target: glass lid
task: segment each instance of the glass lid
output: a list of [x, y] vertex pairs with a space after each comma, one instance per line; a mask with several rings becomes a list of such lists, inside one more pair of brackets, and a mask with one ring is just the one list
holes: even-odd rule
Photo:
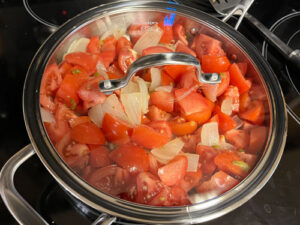
[[[108, 12], [82, 25], [78, 26], [60, 42], [52, 54], [44, 71], [40, 88], [40, 97], [41, 117], [48, 136], [60, 157], [85, 181], [102, 192], [112, 196], [136, 203], [154, 206], [182, 206], [196, 204], [216, 197], [239, 186], [254, 169], [267, 147], [272, 119], [270, 115], [271, 104], [264, 80], [249, 55], [230, 38], [222, 33], [220, 27], [215, 27], [203, 20], [185, 16], [171, 6], [165, 9], [120, 10], [112, 14]], [[109, 92], [100, 91], [99, 86], [107, 84], [107, 80], [123, 85], [122, 88]], [[133, 71], [132, 77], [125, 86], [126, 76]], [[210, 81], [215, 75], [221, 79], [219, 83]], [[178, 56], [185, 62], [178, 62]]]

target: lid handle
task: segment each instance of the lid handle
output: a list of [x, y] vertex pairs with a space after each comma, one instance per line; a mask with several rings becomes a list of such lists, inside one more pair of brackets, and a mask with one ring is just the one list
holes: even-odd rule
[[204, 83], [213, 84], [217, 84], [221, 82], [221, 76], [217, 73], [201, 73], [201, 66], [197, 58], [189, 54], [184, 53], [172, 52], [168, 52], [170, 53], [165, 53], [151, 54], [141, 57], [132, 63], [129, 68], [126, 77], [120, 79], [106, 80], [100, 82], [99, 85], [100, 90], [104, 93], [109, 94], [118, 89], [125, 87], [129, 82], [134, 74], [140, 70], [155, 66], [172, 65], [188, 65], [195, 66], [197, 71], [197, 78], [200, 82]]

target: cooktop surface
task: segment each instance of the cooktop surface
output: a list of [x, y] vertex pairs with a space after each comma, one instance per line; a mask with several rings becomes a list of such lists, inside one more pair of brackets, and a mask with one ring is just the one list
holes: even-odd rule
[[[109, 1], [37, 0], [27, 2], [27, 11], [21, 0], [0, 0], [0, 64], [1, 72], [0, 79], [2, 85], [0, 89], [0, 122], [1, 126], [0, 135], [0, 169], [7, 160], [19, 150], [30, 142], [24, 124], [22, 112], [22, 89], [27, 69], [36, 51], [43, 42], [53, 31], [53, 27], [48, 27], [43, 24], [58, 25], [84, 10]], [[223, 225], [279, 225], [283, 224], [296, 225], [300, 224], [300, 162], [300, 146], [299, 134], [300, 126], [289, 116], [289, 123], [287, 143], [280, 163], [274, 174], [262, 190], [246, 203], [237, 209], [222, 217], [203, 224], [208, 225], [214, 224]], [[78, 225], [90, 224], [95, 219], [95, 215], [79, 203], [72, 200], [60, 187], [46, 170], [37, 156], [33, 156], [20, 167], [16, 174], [15, 183], [17, 189], [24, 198], [51, 224], [67, 224]], [[255, 0], [249, 12], [265, 25], [272, 28], [277, 35], [294, 48], [300, 48], [299, 30], [300, 18], [300, 1], [290, 0], [283, 1], [277, 0]], [[263, 45], [265, 39], [244, 19], [239, 31], [243, 34], [253, 43], [258, 50], [263, 52], [279, 79], [287, 72], [295, 86], [293, 95], [289, 95], [289, 101], [293, 100], [299, 86], [300, 80], [291, 69], [286, 66], [282, 57], [272, 47]], [[0, 198], [0, 218], [1, 224], [16, 225], [17, 223]], [[180, 2], [210, 13], [215, 14], [211, 7], [203, 0], [184, 1]], [[289, 84], [282, 81], [283, 89], [290, 90]], [[40, 22], [35, 20], [32, 16], [39, 17]], [[119, 225], [126, 222], [118, 221]]]

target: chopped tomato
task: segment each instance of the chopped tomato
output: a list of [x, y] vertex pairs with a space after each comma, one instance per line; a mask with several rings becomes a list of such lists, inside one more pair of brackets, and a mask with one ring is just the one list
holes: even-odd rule
[[87, 46], [86, 51], [89, 53], [96, 54], [100, 52], [100, 41], [98, 36], [97, 35], [93, 37], [90, 40], [90, 41]]
[[93, 148], [90, 152], [90, 163], [92, 167], [103, 167], [108, 166], [112, 163], [111, 162], [109, 155], [110, 152], [109, 151], [106, 147], [102, 146], [100, 146]]
[[157, 175], [158, 169], [158, 162], [155, 157], [151, 154], [149, 154], [149, 170], [152, 174]]
[[246, 175], [249, 170], [249, 165], [242, 161], [240, 157], [234, 152], [224, 152], [219, 154], [215, 157], [214, 161], [218, 168], [218, 169], [231, 174], [243, 177]]
[[122, 121], [119, 119], [106, 113], [103, 118], [102, 125], [102, 130], [105, 136], [108, 141], [117, 144], [125, 144], [131, 141], [129, 136], [131, 129], [129, 124], [128, 124], [124, 121]]
[[240, 113], [239, 114], [240, 118], [244, 119], [253, 123], [257, 125], [261, 125], [264, 121], [265, 114], [264, 105], [262, 101], [258, 100], [253, 100], [255, 101], [252, 101], [246, 110]]
[[128, 144], [122, 145], [117, 148], [113, 151], [112, 151], [110, 155], [111, 159], [115, 162], [120, 166], [127, 170], [131, 173], [134, 173], [145, 172], [149, 170], [149, 157], [147, 152], [143, 149], [139, 147], [129, 143]]
[[124, 36], [123, 36], [119, 38], [117, 42], [117, 51], [119, 55], [120, 50], [124, 47], [128, 47], [132, 48], [132, 45], [130, 41]]
[[54, 63], [46, 67], [41, 84], [41, 88], [40, 93], [43, 94], [51, 95], [52, 94], [58, 89], [62, 81], [62, 79], [60, 71], [56, 63]]
[[201, 68], [204, 72], [209, 73], [219, 73], [227, 71], [230, 65], [230, 63], [227, 57], [225, 56], [218, 56], [206, 55], [202, 55], [201, 62]]
[[173, 93], [170, 93], [162, 91], [155, 91], [150, 94], [150, 99], [152, 103], [152, 104], [156, 106], [162, 110], [166, 111], [167, 112], [172, 112], [174, 108], [174, 97]]
[[214, 109], [214, 113], [219, 116], [218, 117], [219, 123], [218, 122], [219, 128], [219, 130], [221, 134], [225, 133], [225, 132], [235, 128], [236, 126], [236, 122], [230, 117], [222, 112], [221, 111], [220, 107], [217, 104]]
[[191, 55], [195, 57], [196, 57], [196, 53], [181, 41], [180, 40], [177, 42], [177, 46], [175, 51], [178, 52], [186, 53]]
[[198, 131], [198, 130], [202, 128], [199, 128], [195, 133], [187, 135], [182, 136], [181, 139], [184, 143], [184, 145], [182, 149], [183, 152], [191, 153], [195, 153], [196, 146], [201, 142], [201, 137]]
[[96, 66], [99, 60], [99, 56], [95, 54], [91, 54], [83, 52], [74, 52], [66, 55], [65, 58], [66, 62], [71, 63], [69, 64], [77, 65], [82, 67], [87, 71], [88, 75], [94, 74], [96, 70]]
[[152, 174], [148, 172], [143, 172], [139, 173], [136, 179], [137, 191], [137, 200], [135, 200], [139, 203], [146, 204], [150, 202], [154, 197], [158, 195], [163, 188], [164, 187], [157, 177]]
[[239, 130], [233, 129], [231, 130], [230, 130], [225, 133], [225, 137], [227, 141], [233, 145], [238, 149], [244, 149], [248, 146], [249, 142], [249, 134], [247, 130]]
[[205, 98], [200, 94], [194, 91], [190, 91], [189, 89], [182, 88], [180, 89], [175, 90], [175, 98], [176, 104], [178, 104], [179, 109], [182, 115], [187, 116], [188, 116], [194, 113], [206, 111], [209, 106]]
[[162, 53], [166, 53], [171, 52], [173, 51], [169, 49], [169, 48], [161, 46], [151, 46], [153, 47], [149, 47], [143, 50], [142, 53], [143, 56], [151, 54]]
[[72, 155], [64, 158], [65, 161], [68, 165], [70, 167], [77, 173], [81, 174], [88, 164], [89, 162], [89, 155], [80, 155], [82, 156], [76, 155]]
[[220, 56], [224, 56], [226, 55], [223, 49], [222, 48], [222, 42], [211, 37], [207, 35], [203, 34], [200, 34], [194, 38], [195, 44], [195, 48], [198, 58], [200, 58], [200, 60], [203, 55]]
[[166, 121], [170, 119], [171, 118], [171, 114], [168, 113], [164, 111], [153, 105], [152, 104], [149, 108], [149, 112], [147, 113], [147, 117], [152, 121]]
[[89, 122], [91, 121], [89, 116], [78, 116], [80, 117], [71, 118], [69, 121], [70, 127], [72, 128], [82, 123]]
[[247, 151], [249, 153], [254, 154], [258, 154], [263, 148], [265, 144], [267, 137], [267, 131], [268, 131], [267, 127], [261, 126], [257, 126], [259, 127], [255, 127], [250, 130], [250, 136], [249, 145]]
[[197, 123], [194, 121], [184, 122], [186, 121], [182, 118], [178, 118], [178, 119], [170, 121], [169, 120], [169, 124], [172, 130], [173, 134], [181, 136], [184, 135], [193, 133], [196, 129], [197, 127]]
[[239, 68], [243, 76], [245, 76], [248, 68], [248, 64], [245, 62], [240, 62], [242, 63], [237, 63], [237, 65]]
[[63, 61], [59, 67], [60, 75], [61, 73], [62, 78], [64, 78], [64, 76], [65, 76], [67, 72], [71, 71], [72, 65], [69, 63], [65, 61]]
[[180, 187], [187, 192], [188, 192], [192, 189], [199, 184], [200, 181], [203, 176], [202, 172], [199, 168], [198, 171], [194, 172], [187, 172], [184, 177], [184, 178], [179, 184]]
[[251, 87], [251, 89], [249, 91], [249, 97], [250, 95], [251, 99], [256, 100], [267, 101], [267, 95], [265, 90], [263, 86], [261, 85], [263, 84], [258, 84], [254, 83]]
[[244, 94], [243, 93], [248, 91], [251, 87], [251, 82], [245, 78], [241, 71], [236, 63], [234, 63], [229, 67], [230, 79], [230, 84], [231, 84], [238, 87], [240, 94]]
[[217, 167], [214, 161], [214, 159], [220, 152], [219, 150], [209, 146], [201, 145], [197, 145], [196, 153], [200, 155], [199, 160], [200, 165], [201, 163], [201, 169], [204, 175], [212, 175], [216, 168]]
[[[174, 86], [174, 81], [163, 69], [161, 72], [161, 86], [167, 86], [169, 85]], [[151, 74], [150, 76], [150, 80], [147, 80], [150, 81], [151, 81]], [[147, 81], [146, 79], [145, 80]]]
[[99, 82], [105, 79], [103, 78], [105, 77], [99, 76], [91, 79], [86, 82], [78, 89], [77, 93], [81, 100], [82, 99], [83, 100], [83, 104], [84, 110], [86, 110], [96, 105], [104, 102], [106, 98], [106, 94], [102, 93], [99, 88]]
[[172, 206], [172, 203], [170, 198], [170, 194], [171, 188], [167, 186], [163, 185], [163, 186], [160, 192], [154, 197], [153, 198], [148, 204], [150, 205], [157, 206]]
[[197, 112], [186, 116], [184, 116], [186, 120], [190, 121], [194, 121], [198, 123], [199, 124], [203, 124], [209, 120], [211, 116], [212, 112], [212, 110], [208, 108], [207, 109], [201, 112]]
[[90, 122], [85, 122], [87, 123], [82, 123], [74, 127], [71, 131], [71, 138], [79, 143], [86, 144], [97, 144], [102, 145], [100, 144], [105, 144], [105, 138], [102, 132], [94, 123]]
[[138, 39], [145, 33], [150, 26], [151, 25], [145, 24], [133, 24], [129, 27], [128, 32], [130, 36], [130, 39], [133, 45], [134, 44], [135, 44]]
[[[119, 67], [117, 62], [115, 60], [114, 64], [113, 64], [107, 69], [107, 73], [109, 77], [111, 79], [118, 79], [124, 77], [124, 73], [123, 72]], [[114, 75], [112, 76], [116, 76], [114, 78], [112, 77], [113, 78], [110, 77], [113, 73]]]
[[204, 182], [197, 187], [197, 192], [204, 193], [208, 192], [212, 192], [217, 195], [223, 193], [228, 190], [232, 188], [236, 185], [237, 185], [239, 181], [226, 173], [222, 171], [217, 171], [210, 179], [210, 180]]
[[167, 65], [163, 67], [163, 70], [174, 80], [179, 79], [180, 75], [184, 73], [187, 70], [193, 68], [192, 66], [182, 65]]
[[220, 83], [218, 88], [217, 95], [218, 96], [222, 95], [226, 90], [228, 88], [230, 81], [230, 76], [229, 72], [222, 72], [221, 74], [220, 72], [221, 79], [221, 83]]
[[47, 133], [50, 138], [50, 139], [54, 144], [61, 140], [66, 134], [70, 129], [68, 125], [68, 122], [63, 120], [60, 120], [55, 122], [49, 123], [45, 123], [45, 128], [46, 126]]
[[154, 121], [147, 124], [147, 125], [151, 127], [161, 134], [165, 135], [169, 140], [172, 138], [172, 132], [170, 127], [168, 123], [164, 121]]
[[159, 42], [165, 44], [169, 44], [173, 39], [173, 31], [172, 26], [168, 25], [165, 25], [164, 22], [159, 22], [158, 25], [162, 30], [163, 32], [162, 36]]
[[91, 174], [88, 179], [88, 182], [95, 187], [101, 191], [108, 194], [115, 195], [122, 193], [124, 189], [128, 184], [129, 179], [130, 181], [130, 176], [128, 171], [117, 166], [113, 165], [108, 165], [110, 166], [103, 167], [98, 169], [91, 173]]
[[183, 155], [179, 155], [162, 167], [158, 169], [158, 175], [161, 180], [165, 185], [169, 186], [173, 186], [179, 183], [184, 177], [186, 173], [188, 162], [187, 157]]
[[180, 77], [180, 79], [178, 83], [177, 87], [182, 88], [196, 88], [198, 87], [200, 83], [197, 78], [195, 70], [187, 70], [187, 71], [183, 73]]
[[[170, 138], [163, 134], [158, 132], [153, 128], [149, 126], [145, 125], [140, 125], [134, 128], [133, 127], [132, 137], [131, 135], [132, 141], [133, 141], [142, 146], [150, 149], [159, 147], [167, 143], [170, 139]], [[152, 137], [150, 138], [145, 138], [147, 137]]]
[[240, 112], [244, 112], [249, 106], [251, 102], [251, 99], [248, 93], [249, 92], [246, 92], [241, 95], [240, 96], [240, 100], [239, 98], [240, 103], [239, 106], [239, 110]]
[[191, 203], [190, 201], [187, 193], [184, 189], [179, 186], [175, 186], [171, 188], [170, 193], [170, 201], [173, 207], [174, 206], [179, 206], [190, 205]]
[[173, 28], [174, 35], [174, 39], [176, 40], [180, 40], [183, 44], [188, 45], [188, 43], [185, 32], [185, 27], [184, 29], [183, 25], [179, 24], [175, 24]]
[[230, 85], [226, 90], [219, 100], [220, 100], [220, 106], [225, 98], [231, 98], [232, 100], [232, 111], [235, 112], [239, 112], [240, 96], [238, 88], [235, 86]]
[[126, 46], [122, 48], [121, 49], [118, 56], [118, 64], [121, 70], [126, 74], [129, 67], [133, 62], [134, 60], [135, 62], [136, 57], [133, 52], [133, 51], [130, 47]]

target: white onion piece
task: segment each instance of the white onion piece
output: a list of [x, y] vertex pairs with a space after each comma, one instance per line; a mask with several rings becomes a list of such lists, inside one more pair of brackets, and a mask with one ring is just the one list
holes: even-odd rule
[[236, 124], [235, 130], [236, 129], [238, 129], [242, 127], [244, 123], [245, 122], [241, 119], [240, 119], [238, 115], [234, 115], [232, 118]]
[[224, 135], [220, 135], [219, 142], [219, 144], [214, 147], [217, 147], [218, 149], [227, 150], [232, 150], [236, 149], [236, 147], [232, 145], [231, 144], [226, 142], [226, 139]]
[[151, 82], [149, 90], [152, 91], [156, 90], [154, 89], [160, 86], [161, 82], [161, 73], [160, 69], [156, 68], [151, 68], [150, 70], [151, 78]]
[[233, 108], [232, 102], [233, 104], [233, 99], [231, 97], [227, 97], [223, 99], [221, 106], [221, 111], [225, 114], [229, 116], [231, 116]]
[[137, 93], [140, 91], [139, 85], [136, 82], [130, 81], [125, 87], [121, 89], [121, 94]]
[[217, 95], [219, 84], [213, 84], [215, 85], [208, 84], [206, 84], [202, 86], [202, 90], [204, 94], [210, 101], [215, 102], [217, 98]]
[[149, 95], [147, 83], [142, 79], [139, 76], [136, 81], [138, 83], [140, 92], [141, 94], [141, 101], [142, 113], [145, 114], [148, 112], [148, 105], [150, 97]]
[[96, 69], [98, 73], [104, 77], [105, 79], [109, 79], [108, 74], [107, 74], [105, 66], [99, 61], [98, 62], [96, 66]]
[[142, 51], [147, 48], [149, 47], [156, 46], [159, 42], [163, 33], [163, 31], [157, 26], [152, 26], [141, 36], [135, 44], [133, 48], [139, 55], [142, 55]]
[[202, 126], [201, 135], [201, 143], [204, 145], [211, 146], [219, 144], [219, 138], [218, 123], [216, 122], [210, 122], [208, 123], [207, 123]]
[[53, 114], [49, 111], [45, 109], [42, 107], [40, 107], [41, 117], [43, 122], [46, 122], [51, 123], [55, 122], [55, 118]]
[[113, 32], [111, 29], [102, 34], [102, 36], [100, 38], [101, 42], [102, 41], [111, 36], [112, 34], [113, 36]]
[[166, 92], [171, 93], [171, 92], [173, 88], [173, 87], [169, 85], [167, 86], [160, 86], [156, 88], [155, 87], [155, 91], [162, 91]]
[[198, 154], [184, 153], [184, 154], [187, 158], [188, 159], [188, 163], [187, 172], [197, 172], [198, 168], [199, 159], [199, 155]]
[[125, 94], [121, 92], [120, 98], [123, 106], [127, 115], [128, 119], [130, 124], [135, 125], [137, 125], [141, 123], [142, 107], [142, 97], [140, 92], [127, 93]]
[[[184, 142], [180, 139], [182, 138], [175, 138], [163, 146], [159, 148], [155, 148], [151, 150], [151, 154], [161, 163], [165, 164], [167, 163], [175, 157], [180, 152], [184, 145]], [[150, 138], [152, 137], [147, 137]]]
[[95, 105], [88, 111], [88, 114], [92, 122], [93, 121], [97, 126], [101, 127], [102, 125], [102, 121], [105, 114], [106, 113], [107, 113], [120, 119], [128, 122], [129, 121], [118, 98], [115, 94], [113, 94], [106, 98], [106, 99], [104, 103]]
[[69, 47], [66, 53], [67, 54], [74, 52], [86, 52], [86, 48], [90, 41], [90, 39], [83, 37], [73, 41]]

